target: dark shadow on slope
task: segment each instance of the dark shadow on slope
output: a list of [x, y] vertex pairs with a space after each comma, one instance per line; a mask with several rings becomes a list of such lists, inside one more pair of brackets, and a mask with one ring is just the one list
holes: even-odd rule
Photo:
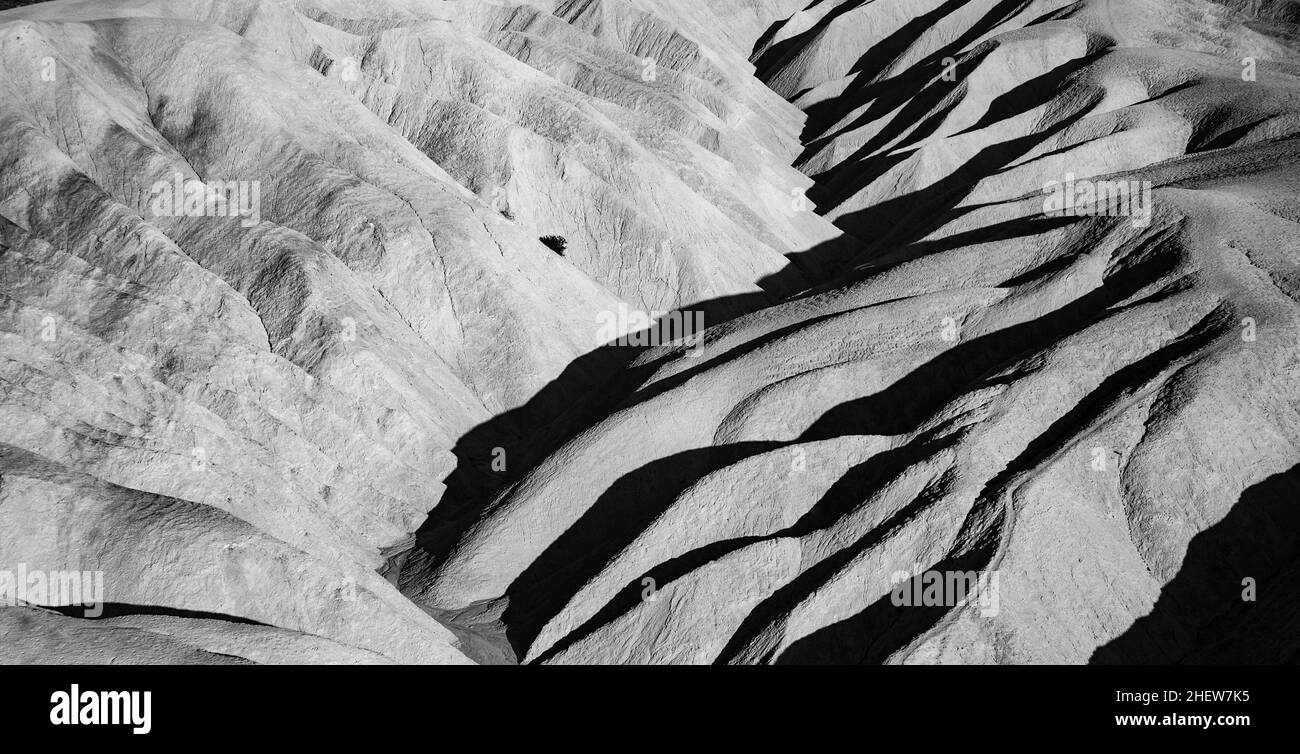
[[753, 655], [750, 646], [770, 626], [781, 623], [799, 603], [862, 553], [878, 545], [908, 522], [934, 505], [943, 496], [940, 491], [932, 488], [927, 490], [849, 546], [842, 548], [801, 573], [751, 610], [715, 660], [715, 664], [746, 663], [770, 663], [776, 659], [771, 648], [761, 655]]
[[[531, 471], [545, 456], [602, 419], [666, 362], [662, 360], [631, 366], [647, 347], [609, 343], [578, 358], [522, 406], [501, 413], [462, 436], [452, 450], [458, 465], [445, 481], [447, 489], [437, 507], [414, 535], [414, 546], [427, 551], [436, 565], [492, 498]], [[785, 267], [755, 282], [762, 291], [719, 297], [680, 309], [682, 314], [698, 314], [709, 328], [778, 302], [813, 284], [833, 278], [847, 261], [862, 250], [854, 237], [844, 233], [805, 251], [788, 253]], [[652, 342], [669, 343], [678, 335], [672, 313], [659, 318], [649, 330]], [[382, 571], [390, 577], [400, 571], [413, 544], [407, 541], [388, 549], [384, 554], [390, 559]], [[591, 322], [593, 337], [599, 328], [595, 321]]]
[[[909, 147], [935, 132], [945, 119], [960, 103], [966, 87], [964, 77], [955, 82], [937, 81], [928, 86], [924, 86], [924, 76], [918, 76], [917, 86], [923, 86], [920, 92], [912, 94], [910, 89], [901, 89], [899, 101], [880, 96], [872, 101], [872, 105], [852, 122], [840, 129], [808, 144], [795, 164], [802, 165], [828, 143], [841, 134], [854, 131], [902, 106], [888, 123], [836, 167], [816, 176], [817, 184], [807, 195], [816, 203], [834, 202], [839, 197], [845, 182], [862, 187], [910, 154]], [[994, 48], [991, 44], [970, 53], [972, 64]], [[860, 168], [865, 164], [872, 165], [869, 181], [863, 182], [864, 177], [851, 168]], [[875, 154], [910, 129], [908, 136], [891, 147], [886, 154]]]
[[[924, 87], [926, 81], [935, 77], [939, 71], [938, 63], [954, 49], [953, 45], [945, 46], [939, 53], [931, 54], [887, 82], [878, 81], [879, 76], [891, 65], [928, 29], [950, 14], [966, 4], [968, 0], [949, 0], [932, 11], [914, 18], [876, 43], [849, 68], [848, 75], [856, 76], [841, 94], [810, 106], [806, 111], [808, 118], [804, 133], [804, 141], [809, 140], [843, 118], [857, 106], [869, 100], [876, 100], [868, 111], [884, 115], [915, 95]], [[876, 87], [883, 82], [885, 87]]]
[[[525, 475], [545, 454], [589, 426], [615, 406], [659, 365], [644, 365], [632, 370], [623, 369], [640, 353], [639, 349], [606, 346], [578, 359], [523, 407], [508, 411], [466, 434], [453, 450], [458, 460], [457, 470], [448, 480], [448, 493], [417, 536], [426, 544], [435, 539], [448, 540], [445, 530], [469, 508], [479, 508], [486, 499]], [[779, 272], [757, 282], [767, 293], [725, 297], [688, 307], [705, 313], [706, 322], [711, 326], [771, 303], [772, 297], [794, 293], [793, 277], [802, 277], [815, 285], [834, 279], [843, 264], [853, 257], [854, 235], [847, 234], [807, 250], [788, 254], [789, 264]], [[851, 222], [871, 227], [873, 218], [889, 218], [901, 207], [924, 207], [933, 214], [935, 206], [951, 209], [964, 193], [958, 185], [967, 187], [1017, 157], [1039, 140], [1035, 134], [1013, 143], [988, 148], [946, 181], [849, 216]], [[507, 450], [507, 472], [492, 470], [492, 451], [498, 447]], [[1069, 118], [1041, 135], [1041, 139], [1068, 124]], [[890, 157], [866, 181], [889, 168]], [[437, 529], [445, 532], [440, 538], [430, 533]], [[609, 375], [619, 375], [615, 382], [606, 382]], [[575, 409], [575, 396], [585, 397]], [[466, 505], [468, 500], [476, 500], [479, 505]], [[845, 5], [835, 13], [851, 9]]]
[[[841, 661], [881, 662], [941, 619], [947, 608], [897, 608], [887, 595], [857, 615], [794, 644], [788, 662], [815, 662], [834, 655]], [[1122, 300], [1172, 269], [1173, 262], [1154, 252], [1107, 281], [1103, 288], [1032, 323], [1018, 327], [1024, 331], [1007, 336], [997, 333], [971, 342], [984, 341], [978, 351], [999, 351], [1002, 358], [982, 357], [985, 374], [1009, 362], [1035, 343], [1053, 342], [1088, 325], [1107, 307]], [[761, 632], [795, 607], [805, 594], [866, 548], [861, 541], [807, 572], [817, 577], [802, 575], [754, 609], [720, 656], [720, 662], [735, 661]], [[1104, 383], [1095, 396], [1082, 404], [1087, 411], [1112, 398], [1139, 374], [1147, 376], [1155, 363], [1163, 363], [1202, 342], [1196, 338], [1188, 343], [1172, 344], [1170, 350], [1131, 365]], [[886, 415], [890, 405], [904, 399], [899, 393], [883, 401], [880, 393], [830, 410], [822, 419], [842, 414], [847, 422], [870, 420], [858, 412], [864, 402], [880, 407], [874, 418]], [[930, 570], [976, 570], [987, 565], [993, 544], [983, 544], [949, 562], [932, 566]], [[943, 356], [915, 370], [900, 383], [926, 372], [959, 374], [971, 368], [964, 363], [936, 364]], [[1047, 435], [1057, 439], [1065, 427], [1087, 419], [1075, 410], [1054, 425]], [[917, 501], [894, 517], [906, 514], [905, 520], [929, 506]], [[1021, 457], [1033, 459], [1042, 450], [1043, 442], [1032, 443]], [[879, 540], [886, 532], [883, 524], [866, 537]], [[927, 414], [946, 401], [925, 401]], [[746, 661], [773, 661], [774, 657], [746, 657]], [[924, 393], [923, 381], [917, 381], [915, 392]], [[836, 434], [828, 426], [822, 430], [828, 437]], [[980, 374], [967, 373], [967, 384]], [[995, 345], [991, 338], [1006, 340]], [[1141, 256], [1140, 247], [1133, 255]]]
[[[1095, 292], [1037, 320], [970, 341], [927, 362], [884, 391], [831, 409], [812, 427], [792, 443], [777, 443], [776, 447], [854, 434], [900, 434], [915, 431], [935, 410], [1026, 353], [1086, 327], [1104, 315], [1108, 308], [1173, 270], [1173, 255], [1158, 253], [1169, 236], [1161, 235], [1133, 248], [1125, 258], [1130, 261]], [[539, 663], [595, 632], [637, 605], [642, 578], [653, 578], [657, 584], [667, 584], [700, 567], [758, 541], [778, 537], [801, 537], [828, 527], [906, 469], [958, 442], [960, 431], [944, 437], [940, 426], [902, 447], [880, 453], [849, 470], [791, 527], [771, 534], [712, 543], [661, 563], [630, 581], [595, 615], [537, 658]], [[1195, 337], [1184, 338], [1120, 370], [1028, 447], [1022, 457], [1038, 461], [1043, 448], [1096, 413], [1134, 381], [1143, 382], [1174, 358], [1182, 356], [1203, 344], [1205, 335], [1197, 328]], [[861, 409], [865, 404], [892, 409], [906, 407], [907, 396], [925, 396], [925, 405], [906, 416], [894, 416], [892, 426], [880, 427], [881, 409], [865, 414]], [[584, 581], [578, 580], [569, 585], [554, 585], [563, 605]], [[780, 607], [764, 604], [756, 615], [774, 616], [789, 605]], [[591, 564], [593, 575], [617, 551], [611, 551]], [[655, 513], [673, 502], [675, 495], [653, 505]], [[936, 375], [945, 375], [952, 380], [935, 389]], [[530, 591], [541, 592], [540, 586], [530, 585]], [[785, 593], [792, 600], [798, 593]]]
[[1154, 254], [1109, 278], [1101, 287], [1038, 319], [958, 343], [880, 392], [839, 405], [823, 414], [800, 438], [804, 441], [817, 441], [852, 433], [899, 434], [913, 431], [939, 408], [970, 387], [979, 377], [1025, 353], [1085, 329], [1107, 308], [1127, 298], [1172, 270], [1176, 262], [1167, 255]]
[[633, 579], [611, 598], [596, 614], [579, 626], [566, 634], [533, 660], [529, 664], [543, 664], [633, 609], [642, 602], [643, 580], [649, 578], [658, 586], [670, 584], [674, 580], [749, 545], [765, 540], [768, 536], [748, 536], [714, 542], [665, 561]]
[[[762, 52], [750, 57], [755, 69], [755, 76], [766, 84], [773, 69], [778, 67], [790, 57], [797, 54], [827, 29], [835, 19], [871, 1], [872, 0], [854, 0], [844, 3], [833, 9], [808, 29], [778, 42]], [[953, 2], [964, 2], [967, 0], [949, 0]]]
[[[905, 245], [924, 237], [939, 226], [947, 213], [953, 210], [982, 179], [1004, 169], [1052, 137], [1085, 117], [1102, 94], [1093, 91], [1068, 115], [1041, 129], [982, 149], [969, 160], [942, 178], [923, 189], [893, 198], [837, 218], [835, 225], [859, 238], [877, 239], [876, 248]], [[876, 164], [884, 160], [896, 162], [911, 153], [892, 153], [882, 156], [873, 156], [857, 162], [846, 162], [845, 172], [827, 182], [822, 202], [837, 203], [855, 195], [885, 172]], [[856, 175], [853, 170], [864, 171]]]
[[1002, 0], [993, 6], [977, 21], [969, 25], [960, 35], [938, 51], [940, 57], [951, 56], [973, 44], [979, 39], [993, 32], [996, 27], [1005, 23], [1032, 5], [1035, 0]]
[[[436, 568], [479, 518], [485, 508], [559, 446], [589, 428], [625, 402], [664, 362], [630, 365], [642, 350], [634, 348], [606, 346], [578, 359], [524, 406], [501, 414], [464, 435], [453, 450], [459, 464], [448, 479], [444, 497], [413, 537], [415, 543], [392, 548], [386, 570], [402, 584], [401, 574], [413, 552], [424, 574]], [[794, 292], [788, 280], [798, 274], [816, 286], [832, 279], [852, 256], [853, 236], [846, 235], [801, 252], [788, 253], [789, 264], [780, 272], [758, 282], [767, 293], [728, 297], [689, 307], [718, 313], [706, 316], [709, 326], [772, 303], [775, 296]], [[1069, 123], [1064, 121], [1044, 134], [1036, 134], [985, 150], [950, 179], [897, 200], [855, 214], [896, 225], [901, 207], [935, 215], [935, 207], [952, 209], [968, 189], [986, 173], [1002, 167]], [[543, 599], [526, 596], [530, 584], [566, 584], [579, 577], [538, 571], [522, 577], [511, 589], [512, 646], [526, 646], [547, 612], [556, 612], [563, 604], [543, 604]], [[547, 562], [559, 562], [559, 553], [572, 550], [610, 523], [598, 512], [564, 543], [552, 543], [557, 549]], [[653, 386], [646, 393], [663, 392], [697, 372], [697, 368]], [[506, 450], [506, 470], [493, 469], [494, 449]], [[579, 563], [564, 563], [576, 573], [591, 572], [595, 559]], [[635, 534], [635, 528], [617, 524], [624, 541]], [[759, 345], [744, 344], [725, 357], [732, 358]], [[912, 241], [928, 232], [927, 228], [906, 234]], [[713, 450], [714, 458], [725, 457], [736, 450]], [[707, 453], [691, 463], [712, 464]], [[608, 490], [596, 507], [607, 507]], [[794, 332], [807, 322], [787, 328]], [[632, 400], [645, 400], [642, 393]]]
[[[1041, 235], [1080, 223], [1082, 218], [1070, 216], [1028, 216], [977, 227], [971, 230], [944, 236], [935, 240], [917, 241], [890, 253], [877, 257], [845, 276], [849, 279], [861, 278], [907, 262], [961, 248]], [[1042, 274], [1038, 267], [1003, 282], [1001, 287], [1013, 287]], [[1057, 260], [1071, 261], [1074, 255], [1062, 254]]]
[[[891, 592], [850, 618], [831, 624], [795, 641], [777, 656], [767, 660], [780, 665], [849, 664], [882, 664], [890, 657], [939, 623], [966, 594], [949, 595], [954, 605], [895, 605], [895, 595]], [[946, 575], [953, 572], [978, 573], [984, 570], [996, 548], [996, 543], [989, 543], [963, 556], [946, 558], [925, 569]], [[920, 594], [923, 588], [922, 575], [917, 575], [896, 586], [911, 589], [913, 594]]]
[[980, 130], [1000, 121], [1021, 115], [1045, 104], [1066, 89], [1071, 78], [1106, 55], [1108, 50], [1104, 48], [1092, 50], [1080, 57], [1068, 61], [999, 95], [991, 101], [985, 114], [971, 126], [961, 131], [958, 135]]
[[[445, 481], [447, 488], [442, 500], [415, 534], [414, 546], [434, 555], [434, 566], [474, 520], [476, 516], [493, 497], [528, 474], [545, 456], [604, 417], [663, 363], [659, 361], [630, 366], [647, 348], [640, 346], [610, 343], [579, 357], [524, 405], [499, 414], [463, 435], [452, 450], [459, 463]], [[767, 295], [755, 293], [720, 298], [689, 307], [687, 312], [701, 312], [707, 326], [727, 321], [734, 313], [772, 303]], [[412, 543], [392, 548], [386, 572], [399, 572]], [[653, 336], [666, 342], [673, 331], [670, 318], [664, 316], [651, 329]], [[598, 323], [592, 322], [593, 336], [598, 329]]]
[[[566, 442], [586, 431], [623, 404], [669, 358], [685, 358], [675, 354], [653, 361], [633, 364], [647, 349], [643, 347], [608, 344], [575, 360], [525, 405], [498, 415], [463, 435], [452, 450], [458, 464], [445, 481], [446, 489], [438, 504], [409, 539], [384, 551], [386, 561], [381, 572], [403, 590], [413, 588], [413, 582], [402, 575], [409, 565], [424, 574], [435, 571], [490, 504]], [[772, 298], [760, 292], [720, 298], [690, 307], [687, 311], [703, 311], [707, 326], [721, 324], [740, 312], [753, 310], [772, 303]], [[810, 253], [842, 255], [842, 243], [830, 242]], [[511, 619], [537, 610], [526, 598], [511, 613]], [[448, 623], [452, 627], [478, 632], [489, 642], [496, 640], [475, 626]], [[668, 318], [661, 319], [652, 330], [665, 334]], [[668, 386], [656, 385], [649, 392], [660, 392]], [[522, 621], [527, 627], [535, 624], [536, 617]], [[504, 469], [492, 462], [503, 457]], [[636, 401], [648, 399], [646, 395], [637, 395]], [[798, 270], [792, 262], [786, 269]]]
[[1235, 146], [1245, 138], [1251, 131], [1273, 119], [1274, 115], [1263, 116], [1235, 126], [1227, 126], [1232, 114], [1228, 113], [1220, 115], [1216, 112], [1213, 116], [1203, 119], [1196, 124], [1185, 151], [1189, 155]]
[[472, 610], [459, 612], [440, 610], [422, 605], [417, 606], [453, 633], [456, 639], [455, 647], [478, 665], [518, 665], [514, 650], [509, 644], [499, 626], [490, 621], [474, 620], [480, 616], [474, 615]]
[[503, 615], [507, 636], [518, 654], [522, 656], [546, 622], [566, 604], [569, 598], [611, 558], [626, 546], [673, 503], [681, 493], [705, 475], [781, 445], [777, 442], [747, 442], [721, 446], [711, 446], [658, 459], [623, 476], [601, 494], [586, 512], [531, 563], [507, 589], [509, 603]]
[[[104, 603], [97, 608], [80, 605], [56, 606], [35, 606], [73, 618], [92, 620], [103, 620], [113, 618], [131, 616], [161, 616], [182, 618], [194, 620], [213, 620], [246, 625], [265, 626], [270, 625], [252, 619], [221, 613], [176, 608], [154, 605], [140, 605], [125, 603]], [[88, 614], [101, 610], [99, 615]]]
[[1134, 622], [1124, 633], [1096, 650], [1089, 662], [1096, 664], [1174, 664], [1205, 646], [1231, 638], [1233, 644], [1252, 646], [1251, 663], [1291, 662], [1300, 650], [1300, 634], [1292, 635], [1289, 642], [1279, 645], [1269, 640], [1252, 643], [1251, 636], [1226, 636], [1264, 604], [1245, 600], [1243, 579], [1254, 578], [1258, 596], [1275, 589], [1294, 596], [1297, 586], [1269, 579], [1300, 560], [1300, 464], [1247, 488], [1222, 520], [1192, 537], [1178, 574], [1164, 586], [1150, 613]]
[[[632, 365], [648, 348], [611, 342], [574, 360], [524, 405], [499, 414], [463, 435], [452, 450], [457, 460], [456, 468], [445, 481], [446, 489], [439, 504], [409, 540], [384, 551], [387, 562], [381, 572], [400, 583], [399, 575], [413, 550], [420, 550], [423, 570], [436, 567], [494, 497], [525, 476], [550, 453], [609, 414], [665, 363], [665, 359]], [[681, 313], [698, 313], [710, 328], [793, 295], [810, 283], [819, 283], [832, 278], [860, 249], [854, 237], [843, 234], [802, 252], [788, 253], [786, 266], [756, 282], [761, 291], [717, 298], [685, 307]], [[664, 315], [650, 329], [653, 342], [667, 343], [675, 334], [672, 315]], [[668, 386], [655, 386], [651, 393], [661, 392]], [[648, 399], [648, 393], [638, 396], [638, 400]], [[599, 324], [592, 322], [593, 336]]]
[[[898, 60], [925, 30], [966, 3], [949, 3], [914, 19], [870, 49], [849, 70], [856, 77], [840, 95], [811, 105], [807, 110], [808, 119], [803, 140], [811, 142], [864, 103], [872, 103], [845, 131], [859, 127], [892, 112], [930, 85], [941, 88], [954, 86], [964, 81], [969, 72], [997, 46], [995, 41], [985, 40], [969, 50], [964, 49], [1030, 5], [1026, 0], [1002, 0], [958, 37], [889, 78], [882, 79], [881, 75]], [[944, 82], [940, 77], [945, 59], [958, 61], [956, 81]]]
[[1082, 10], [1086, 10], [1089, 4], [1087, 0], [1077, 0], [1070, 4], [1048, 12], [1027, 22], [1024, 26], [1026, 28], [1068, 18]]
[[[1187, 333], [1156, 351], [1115, 372], [1039, 435], [1010, 463], [988, 482], [966, 517], [957, 540], [975, 543], [966, 551], [952, 553], [940, 563], [928, 569], [946, 574], [951, 571], [975, 573], [998, 565], [998, 546], [1005, 529], [1013, 524], [1002, 507], [1004, 496], [1017, 478], [1049, 462], [1072, 437], [1080, 436], [1107, 417], [1107, 407], [1121, 402], [1125, 396], [1149, 384], [1165, 369], [1202, 349], [1231, 325], [1226, 310], [1221, 307], [1204, 318]], [[878, 664], [882, 662], [937, 625], [965, 595], [948, 595], [952, 600], [940, 606], [896, 604], [893, 593], [881, 598], [855, 616], [822, 628], [796, 641], [776, 659], [777, 664], [850, 663]], [[920, 593], [920, 576], [912, 577], [913, 594]], [[989, 506], [1000, 506], [998, 510], [988, 511]]]
[[[654, 462], [623, 477], [507, 589], [510, 601], [504, 621], [511, 646], [522, 653], [540, 629], [607, 560], [625, 546], [687, 486], [704, 474], [781, 444], [753, 443], [736, 446], [706, 448]], [[1169, 270], [1165, 255], [1155, 254], [1115, 274], [1098, 290], [1041, 319], [956, 346], [875, 396], [844, 404], [824, 415], [800, 440], [824, 439], [845, 434], [899, 434], [916, 429], [930, 410], [948, 400], [986, 371], [1036, 346], [1086, 326], [1103, 308], [1123, 299]], [[582, 358], [537, 399], [553, 398], [552, 412], [574, 405], [576, 395], [585, 397], [567, 414], [558, 414], [546, 429], [529, 437], [510, 428], [525, 460], [516, 465], [516, 454], [509, 454], [511, 471], [493, 486], [490, 448], [503, 446], [502, 423], [516, 418], [508, 413], [475, 429], [456, 448], [461, 464], [449, 480], [447, 493], [416, 536], [420, 571], [429, 573], [444, 559], [499, 491], [528, 472], [557, 446], [627, 402], [627, 396], [660, 365], [652, 363], [625, 370], [617, 378], [585, 395], [573, 386], [578, 379], [591, 386], [591, 378], [579, 372], [591, 359], [622, 359], [604, 365], [625, 363], [638, 349], [609, 348]], [[658, 393], [682, 383], [693, 369], [655, 385], [647, 392]], [[809, 521], [827, 518], [847, 504], [840, 500], [829, 508], [823, 506]], [[733, 350], [745, 352], [762, 344], [748, 343]], [[712, 357], [713, 364], [734, 354]], [[403, 555], [391, 565], [400, 569]], [[794, 332], [807, 322], [786, 328]], [[647, 398], [638, 394], [632, 402]]]
[[[657, 585], [666, 585], [706, 565], [752, 544], [781, 537], [800, 537], [831, 524], [840, 516], [850, 511], [881, 486], [913, 464], [954, 444], [958, 437], [951, 436], [933, 441], [922, 438], [904, 447], [876, 454], [851, 469], [838, 479], [816, 504], [790, 527], [765, 535], [741, 537], [713, 542], [664, 561], [631, 580], [592, 617], [558, 641], [533, 662], [541, 663], [602, 628], [638, 605], [643, 591], [643, 579], [651, 577]], [[796, 442], [780, 443], [778, 447], [793, 446]]]

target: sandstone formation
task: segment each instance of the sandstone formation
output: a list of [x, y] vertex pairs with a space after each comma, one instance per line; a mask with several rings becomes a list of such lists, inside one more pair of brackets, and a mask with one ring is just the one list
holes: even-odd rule
[[[1300, 10], [1286, 0], [183, 0], [53, 0], [0, 12], [0, 570], [103, 572], [105, 610], [95, 616], [53, 593], [0, 610], [0, 662], [428, 663], [880, 663], [1295, 662], [1300, 653], [1300, 110]], [[929, 571], [996, 576], [995, 602], [900, 606], [894, 592]], [[702, 335], [655, 326], [626, 346], [612, 339], [670, 311], [707, 326]]]

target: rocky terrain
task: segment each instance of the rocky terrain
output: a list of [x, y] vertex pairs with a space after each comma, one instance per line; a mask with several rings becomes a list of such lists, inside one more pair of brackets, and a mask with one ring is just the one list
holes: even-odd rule
[[[1300, 661], [1300, 4], [1287, 0], [57, 0], [0, 10], [0, 605], [0, 662], [333, 663], [1136, 663]], [[18, 573], [102, 575], [102, 595], [91, 608], [48, 578], [38, 590]], [[935, 573], [976, 575], [982, 589], [915, 600]]]

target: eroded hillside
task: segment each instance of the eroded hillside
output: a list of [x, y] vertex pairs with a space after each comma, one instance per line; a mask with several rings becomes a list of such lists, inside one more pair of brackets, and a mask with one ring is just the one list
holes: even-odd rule
[[[102, 571], [108, 607], [97, 619], [72, 609], [0, 609], [6, 659], [167, 662], [1161, 662], [1296, 658], [1300, 382], [1300, 16], [1288, 2], [965, 0], [575, 0], [527, 3], [330, 0], [60, 0], [0, 12], [0, 343], [0, 568]], [[897, 575], [940, 571], [996, 575], [996, 603], [897, 606]], [[611, 312], [699, 312], [704, 335], [643, 348], [607, 342]]]

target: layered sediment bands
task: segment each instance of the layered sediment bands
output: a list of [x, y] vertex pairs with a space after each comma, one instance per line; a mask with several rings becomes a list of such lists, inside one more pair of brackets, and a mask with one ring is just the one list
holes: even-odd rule
[[[0, 421], [0, 568], [103, 572], [105, 612], [96, 619], [49, 595], [0, 612], [3, 659], [132, 662], [926, 663], [1295, 661], [1300, 405], [1300, 22], [1291, 3], [1188, 0], [672, 0], [59, 1], [0, 11]], [[602, 347], [612, 312], [704, 311], [704, 340]], [[923, 589], [926, 572], [972, 574], [997, 585], [969, 599], [899, 606], [899, 582]], [[233, 214], [159, 202], [159, 187], [237, 181]]]
[[[503, 433], [486, 447], [511, 446], [606, 377], [616, 355], [600, 353], [602, 313], [706, 306], [711, 321], [775, 301], [807, 285], [817, 266], [791, 264], [785, 256], [825, 242], [843, 250], [841, 231], [792, 200], [813, 182], [791, 167], [803, 115], [754, 79], [745, 50], [713, 35], [698, 40], [654, 12], [624, 3], [507, 6], [480, 2], [124, 2], [52, 2], [0, 12], [0, 132], [0, 354], [2, 568], [103, 570], [109, 603], [177, 612], [166, 626], [146, 622], [99, 635], [105, 640], [147, 630], [188, 646], [268, 662], [278, 658], [215, 624], [181, 627], [189, 612], [245, 620], [340, 645], [318, 650], [283, 641], [284, 658], [346, 657], [349, 650], [401, 662], [459, 662], [476, 651], [374, 573], [444, 499], [449, 472], [473, 465], [461, 438], [490, 421]], [[9, 629], [62, 626], [75, 617], [24, 618]], [[221, 200], [183, 201], [199, 181]], [[574, 392], [542, 393], [561, 373]], [[562, 256], [538, 240], [563, 238]]]
[[[1171, 2], [881, 2], [818, 2], [770, 26], [752, 54], [758, 76], [808, 114], [798, 166], [818, 182], [808, 194], [837, 226], [863, 240], [858, 256], [831, 282], [709, 330], [701, 358], [669, 346], [640, 356], [637, 387], [605, 417], [574, 437], [423, 557], [409, 559], [401, 582], [415, 601], [472, 615], [501, 629], [522, 659], [532, 662], [1169, 662], [1247, 656], [1242, 628], [1260, 632], [1254, 662], [1294, 658], [1286, 574], [1295, 567], [1294, 466], [1300, 454], [1297, 261], [1298, 54], [1284, 6]], [[898, 582], [922, 584], [927, 571], [996, 575], [997, 598], [910, 608], [893, 599]], [[1133, 203], [1090, 211], [1047, 212], [1052, 188], [1132, 185]], [[1247, 583], [1269, 599], [1242, 599]]]

